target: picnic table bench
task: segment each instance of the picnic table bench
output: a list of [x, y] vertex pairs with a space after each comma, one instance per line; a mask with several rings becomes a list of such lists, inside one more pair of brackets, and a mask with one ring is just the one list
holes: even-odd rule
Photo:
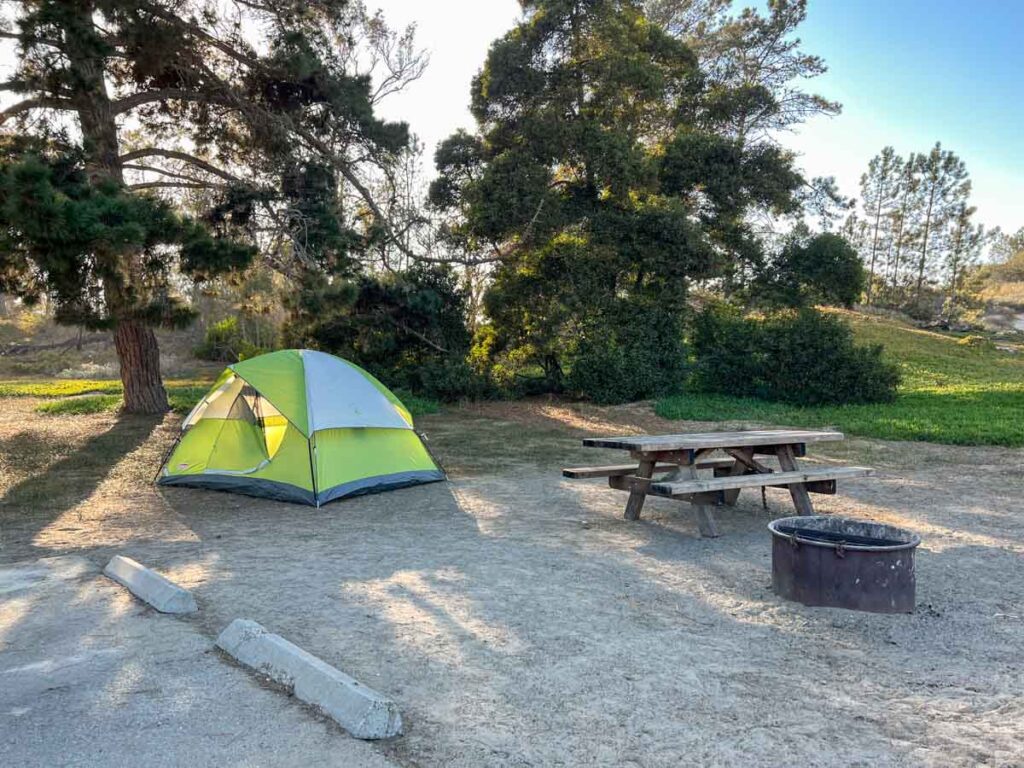
[[[563, 469], [563, 476], [570, 478], [607, 478], [610, 488], [629, 492], [624, 515], [627, 520], [639, 519], [647, 494], [690, 502], [694, 506], [701, 536], [716, 537], [720, 534], [710, 507], [721, 505], [735, 505], [741, 490], [748, 488], [787, 487], [798, 515], [814, 515], [810, 493], [835, 494], [837, 480], [871, 475], [873, 470], [865, 467], [843, 466], [801, 467], [798, 460], [805, 457], [807, 444], [844, 440], [844, 434], [834, 431], [790, 430], [751, 430], [747, 431], [589, 438], [582, 440], [585, 447], [628, 450], [633, 461], [627, 464]], [[779, 464], [777, 469], [762, 462], [758, 456], [773, 456]], [[710, 472], [710, 476], [700, 476], [702, 470]], [[726, 456], [713, 457], [715, 452]]]

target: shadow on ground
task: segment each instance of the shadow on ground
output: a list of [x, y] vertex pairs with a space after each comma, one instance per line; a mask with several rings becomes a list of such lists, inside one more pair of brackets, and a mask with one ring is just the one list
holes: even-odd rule
[[[181, 488], [152, 489], [137, 470], [128, 486], [178, 537], [155, 535], [155, 522], [122, 532], [118, 548], [196, 591], [202, 611], [188, 623], [208, 639], [237, 616], [254, 619], [399, 701], [409, 733], [381, 749], [401, 765], [497, 765], [864, 764], [1015, 764], [1024, 754], [1024, 740], [1017, 726], [1024, 715], [1024, 626], [1016, 606], [1024, 603], [1022, 504], [1013, 488], [1021, 453], [986, 453], [984, 462], [960, 460], [960, 450], [906, 445], [899, 460], [914, 470], [887, 468], [879, 478], [844, 484], [839, 495], [817, 499], [820, 511], [871, 517], [915, 529], [926, 541], [919, 553], [919, 611], [911, 616], [879, 616], [785, 604], [770, 591], [769, 517], [789, 514], [788, 494], [770, 492], [768, 513], [754, 494], [719, 514], [723, 538], [702, 540], [685, 506], [652, 499], [639, 525], [621, 520], [624, 498], [599, 482], [569, 482], [558, 476], [561, 465], [602, 460], [578, 447], [579, 427], [458, 412], [424, 420], [431, 442], [455, 480], [332, 504], [319, 509]], [[113, 553], [110, 543], [93, 546], [90, 558]]]
[[[123, 459], [145, 443], [164, 418], [160, 416], [120, 416], [109, 430], [89, 437], [76, 445], [55, 445], [28, 432], [17, 435], [2, 447], [7, 462], [21, 464], [23, 455], [29, 463], [30, 474], [7, 490], [0, 500], [0, 525], [5, 541], [0, 541], [6, 548], [18, 543], [21, 557], [32, 556], [24, 548], [31, 547], [37, 533], [90, 497]], [[45, 464], [37, 460], [47, 449], [59, 451], [59, 459]]]

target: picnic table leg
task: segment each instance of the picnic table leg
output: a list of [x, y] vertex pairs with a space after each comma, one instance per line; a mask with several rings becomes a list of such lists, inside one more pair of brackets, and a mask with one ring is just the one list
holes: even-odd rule
[[[709, 538], [715, 538], [720, 536], [715, 519], [712, 513], [710, 505], [693, 503], [698, 525], [699, 531], [702, 537]], [[688, 465], [679, 466], [682, 475], [694, 479], [698, 479], [699, 477], [695, 462]]]
[[[804, 484], [789, 485], [791, 496], [798, 515], [806, 516], [815, 514], [809, 494]], [[778, 446], [776, 453], [782, 471], [795, 471], [800, 469], [792, 445]]]
[[[630, 492], [625, 509], [624, 518], [628, 520], [635, 520], [639, 519], [644, 503], [646, 495], [646, 489], [633, 488]], [[656, 460], [650, 459], [642, 459], [635, 474], [636, 477], [648, 479], [652, 477], [654, 469], [656, 465]]]

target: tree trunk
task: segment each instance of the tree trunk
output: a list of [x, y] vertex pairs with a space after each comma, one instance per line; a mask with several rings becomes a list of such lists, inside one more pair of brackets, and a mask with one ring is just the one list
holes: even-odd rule
[[125, 411], [129, 413], [146, 414], [158, 414], [169, 410], [167, 395], [162, 385], [158, 344], [154, 331], [139, 320], [127, 319], [118, 322], [114, 332], [115, 346], [120, 363], [120, 373], [124, 391]]
[[950, 294], [949, 309], [947, 315], [947, 319], [952, 320], [954, 315], [957, 297], [957, 289], [956, 285], [958, 268], [958, 261], [954, 260], [952, 267], [952, 276]]
[[936, 192], [933, 184], [929, 194], [929, 201], [927, 209], [924, 227], [922, 246], [917, 279], [915, 297], [916, 305], [920, 306], [924, 275], [927, 259], [928, 238], [929, 239], [933, 208]]
[[958, 224], [951, 266], [952, 272], [950, 286], [949, 310], [947, 314], [947, 319], [952, 319], [954, 313], [956, 302], [958, 270], [962, 251], [963, 240], [962, 240], [964, 227], [962, 219]]
[[876, 255], [877, 251], [882, 202], [882, 196], [881, 183], [876, 188], [877, 199], [873, 234], [872, 241], [868, 285], [866, 292], [866, 302], [869, 307], [872, 304], [875, 273]]
[[[104, 296], [109, 316], [115, 323], [114, 337], [124, 391], [125, 412], [155, 414], [169, 410], [167, 396], [161, 382], [158, 342], [153, 330], [135, 317], [145, 280], [141, 251], [110, 250], [97, 250], [96, 257], [106, 271], [117, 276], [104, 279]], [[74, 99], [86, 153], [85, 168], [92, 184], [112, 182], [124, 187], [123, 167], [119, 158], [120, 144], [115, 112], [107, 90], [106, 77], [106, 61], [101, 47], [96, 45], [92, 34], [96, 21], [94, 0], [70, 4], [76, 22], [69, 28], [65, 51], [74, 66], [77, 77]]]
[[909, 173], [907, 177], [904, 181], [904, 189], [900, 206], [899, 217], [899, 228], [896, 237], [896, 251], [893, 269], [893, 276], [892, 280], [893, 288], [893, 302], [896, 303], [901, 297], [898, 287], [899, 269], [904, 236], [904, 230], [908, 214], [909, 216], [908, 203], [910, 188], [910, 178]]

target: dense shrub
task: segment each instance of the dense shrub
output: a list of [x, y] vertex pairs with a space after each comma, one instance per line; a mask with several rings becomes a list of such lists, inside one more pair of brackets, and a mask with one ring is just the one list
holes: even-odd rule
[[486, 377], [477, 373], [467, 362], [471, 337], [466, 325], [466, 297], [456, 274], [451, 269], [429, 266], [416, 266], [407, 270], [386, 275], [364, 275], [348, 280], [329, 281], [322, 279], [309, 282], [296, 291], [291, 303], [292, 315], [283, 332], [287, 346], [318, 349], [338, 355], [367, 369], [390, 387], [406, 390], [426, 397], [448, 401], [485, 395], [488, 386]]
[[541, 345], [514, 333], [504, 332], [496, 322], [484, 325], [477, 331], [469, 358], [474, 369], [488, 376], [498, 390], [507, 396], [520, 397], [545, 393], [561, 393], [602, 404], [613, 404], [646, 399], [682, 390], [687, 374], [687, 358], [680, 315], [634, 301], [620, 300], [612, 305], [594, 310], [584, 323], [564, 322], [556, 326], [548, 343]]
[[656, 312], [636, 313], [633, 322], [595, 328], [579, 342], [571, 358], [571, 367], [566, 378], [566, 391], [576, 397], [588, 399], [600, 404], [615, 404], [651, 398], [680, 390], [684, 384], [687, 373], [686, 356], [682, 332], [678, 320]]
[[842, 236], [832, 233], [822, 233], [812, 237], [806, 232], [800, 231], [790, 239], [778, 253], [767, 261], [759, 271], [751, 287], [752, 301], [763, 306], [796, 308], [816, 304], [850, 307], [859, 300], [867, 285], [867, 275], [857, 251]]
[[713, 307], [704, 311], [697, 319], [693, 341], [696, 363], [693, 384], [703, 390], [803, 405], [888, 402], [894, 399], [900, 377], [897, 367], [881, 359], [882, 346], [854, 346], [851, 329], [838, 317], [809, 309], [781, 312], [765, 317], [747, 317], [723, 307]]

